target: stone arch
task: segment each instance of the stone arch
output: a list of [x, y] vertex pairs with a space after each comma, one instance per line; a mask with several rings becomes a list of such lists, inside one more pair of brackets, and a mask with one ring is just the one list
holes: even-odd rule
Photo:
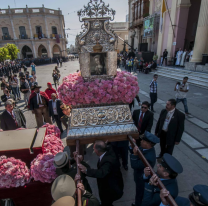
[[41, 44], [38, 48], [38, 57], [48, 57], [48, 52], [45, 46]]
[[33, 57], [33, 53], [31, 48], [27, 45], [24, 45], [21, 50], [22, 57], [25, 58], [32, 58]]
[[52, 51], [53, 55], [53, 57], [56, 57], [61, 56], [61, 49], [59, 45], [55, 44], [53, 47]]

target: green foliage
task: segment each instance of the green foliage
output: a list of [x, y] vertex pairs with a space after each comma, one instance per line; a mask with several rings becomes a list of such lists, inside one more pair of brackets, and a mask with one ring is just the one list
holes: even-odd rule
[[0, 50], [0, 62], [6, 61], [5, 60], [10, 58], [8, 49], [5, 47], [1, 47]]
[[8, 44], [4, 47], [8, 50], [11, 61], [12, 60], [13, 60], [17, 59], [17, 55], [19, 52], [19, 51], [18, 47], [14, 44]]

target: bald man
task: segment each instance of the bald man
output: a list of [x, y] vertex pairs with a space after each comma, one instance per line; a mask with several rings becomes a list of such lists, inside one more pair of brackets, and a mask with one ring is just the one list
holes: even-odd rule
[[61, 108], [60, 109], [61, 101], [62, 100], [57, 99], [57, 95], [54, 93], [52, 93], [51, 96], [51, 100], [49, 102], [49, 116], [52, 117], [53, 120], [55, 120], [57, 125], [61, 132], [62, 134], [63, 130], [61, 121], [61, 117], [64, 115]]

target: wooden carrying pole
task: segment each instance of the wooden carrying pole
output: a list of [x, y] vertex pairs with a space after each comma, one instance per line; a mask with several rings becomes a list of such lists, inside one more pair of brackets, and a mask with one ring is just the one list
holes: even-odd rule
[[[144, 156], [140, 150], [138, 148], [137, 153], [138, 151], [138, 155], [140, 159], [143, 163], [146, 166], [144, 167], [149, 167], [150, 169], [151, 176], [152, 175], [156, 174], [155, 173], [153, 169], [150, 165], [149, 163]], [[176, 202], [175, 201], [170, 194], [166, 197], [166, 199], [168, 202], [170, 206], [177, 206]], [[165, 187], [159, 178], [158, 179], [158, 186], [160, 190], [165, 189], [166, 189]], [[133, 140], [133, 138], [129, 135], [128, 134], [128, 138], [131, 144], [135, 146], [137, 146]]]
[[[78, 156], [79, 156], [79, 148], [80, 144], [79, 140], [76, 140], [76, 145], [77, 159], [76, 158], [77, 165], [77, 174], [81, 176], [81, 172], [78, 166], [79, 163], [80, 165], [80, 160]], [[82, 192], [79, 188], [77, 191], [77, 206], [82, 206], [82, 198], [81, 200], [82, 196], [82, 193], [80, 192]], [[77, 182], [77, 184], [81, 182], [79, 179]]]

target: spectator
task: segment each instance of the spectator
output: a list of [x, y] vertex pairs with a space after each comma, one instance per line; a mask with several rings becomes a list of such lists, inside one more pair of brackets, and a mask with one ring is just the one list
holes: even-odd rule
[[61, 101], [62, 100], [57, 99], [57, 95], [56, 93], [52, 93], [51, 96], [51, 100], [49, 102], [49, 116], [52, 117], [53, 120], [55, 120], [57, 125], [61, 132], [62, 134], [63, 132], [62, 124], [61, 120], [61, 117], [64, 116], [64, 115], [61, 108], [60, 109]]
[[151, 111], [154, 112], [156, 111], [154, 111], [154, 107], [153, 107], [155, 102], [157, 102], [157, 82], [158, 76], [156, 73], [153, 77], [153, 79], [150, 84], [150, 92], [151, 106]]
[[20, 79], [21, 83], [20, 90], [23, 94], [24, 95], [25, 107], [24, 109], [26, 109], [28, 104], [29, 99], [31, 91], [30, 88], [28, 81], [24, 78], [22, 78]]
[[36, 86], [35, 84], [34, 89], [34, 91], [30, 96], [28, 103], [28, 106], [31, 111], [32, 109], [32, 113], [35, 114], [36, 121], [37, 123], [37, 127], [39, 128], [43, 126], [43, 117], [45, 121], [45, 122], [51, 124], [52, 124], [51, 119], [49, 116], [48, 105], [49, 99], [46, 93], [40, 91], [41, 86]]
[[157, 65], [158, 56], [155, 52], [154, 54], [153, 59], [153, 60]]
[[176, 96], [176, 104], [180, 103], [181, 102], [183, 103], [184, 107], [184, 108], [186, 115], [191, 114], [188, 111], [187, 100], [186, 96], [188, 91], [189, 91], [189, 84], [187, 83], [188, 79], [188, 77], [184, 77], [182, 82], [177, 82], [175, 87], [174, 91], [177, 91]]
[[13, 104], [11, 101], [7, 100], [5, 104], [5, 108], [6, 110], [2, 113], [1, 118], [1, 128], [3, 131], [14, 130], [18, 129], [19, 128], [26, 128], [26, 120], [24, 114], [18, 109], [14, 109]]
[[10, 84], [12, 88], [12, 92], [16, 101], [18, 99], [19, 101], [20, 96], [19, 98], [18, 90], [18, 86], [19, 86], [17, 81], [18, 80], [13, 77], [15, 76], [11, 76], [10, 83]]
[[58, 58], [56, 59], [57, 67], [59, 67], [59, 59]]
[[6, 102], [7, 100], [12, 99], [15, 101], [15, 98], [13, 94], [10, 94], [9, 90], [6, 88], [3, 90], [4, 94], [3, 96], [2, 94], [1, 98], [2, 102]]
[[56, 90], [52, 88], [52, 84], [49, 82], [48, 81], [47, 86], [48, 87], [45, 91], [45, 92], [48, 96], [51, 101], [52, 98], [51, 96], [54, 92], [57, 96], [57, 94]]
[[31, 72], [35, 72], [33, 73], [36, 74], [36, 67], [35, 69], [36, 65], [32, 62], [31, 66], [32, 70]]

